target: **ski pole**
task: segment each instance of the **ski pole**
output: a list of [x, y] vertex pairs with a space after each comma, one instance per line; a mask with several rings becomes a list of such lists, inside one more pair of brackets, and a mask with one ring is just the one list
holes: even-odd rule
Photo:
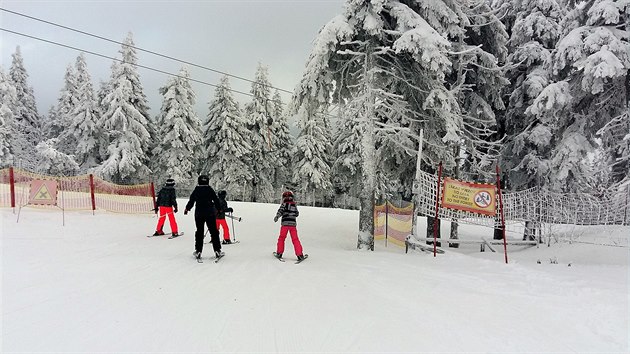
[[[234, 236], [234, 241], [236, 241], [236, 237], [234, 225], [234, 219], [231, 217], [232, 229], [232, 233]], [[231, 215], [232, 217], [232, 212], [230, 212], [230, 217]]]

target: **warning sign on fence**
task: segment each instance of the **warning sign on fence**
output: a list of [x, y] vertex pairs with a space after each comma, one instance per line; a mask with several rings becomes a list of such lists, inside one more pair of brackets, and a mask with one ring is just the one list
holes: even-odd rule
[[31, 183], [30, 193], [29, 204], [46, 205], [56, 205], [57, 201], [57, 182], [49, 180], [33, 180]]
[[491, 184], [482, 184], [459, 181], [449, 178], [444, 178], [442, 200], [442, 207], [465, 211], [492, 216], [496, 215], [496, 194], [495, 185]]

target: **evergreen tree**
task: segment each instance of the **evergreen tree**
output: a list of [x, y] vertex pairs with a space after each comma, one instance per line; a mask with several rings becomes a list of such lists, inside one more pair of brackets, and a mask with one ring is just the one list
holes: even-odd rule
[[9, 78], [16, 90], [17, 100], [17, 105], [14, 112], [15, 118], [20, 130], [22, 130], [28, 141], [33, 147], [38, 143], [41, 138], [41, 118], [37, 111], [36, 103], [32, 87], [28, 85], [28, 75], [24, 65], [19, 45], [15, 52], [12, 56], [12, 64], [9, 71]]
[[0, 66], [0, 168], [11, 166], [14, 162], [14, 140], [17, 133], [15, 118], [13, 112], [16, 106], [17, 100], [16, 90], [6, 75], [3, 68]]
[[98, 168], [99, 173], [118, 182], [134, 182], [143, 180], [148, 177], [150, 170], [147, 166], [149, 160], [146, 151], [149, 145], [150, 136], [147, 129], [148, 121], [148, 108], [137, 71], [137, 60], [131, 32], [125, 40], [120, 52], [122, 56], [122, 62], [112, 65], [112, 78], [106, 90], [107, 94], [102, 101], [102, 106], [106, 109], [103, 113], [99, 125], [107, 132], [108, 138], [106, 157], [103, 162]]
[[28, 85], [28, 75], [24, 66], [23, 60], [19, 45], [12, 57], [12, 63], [8, 74], [8, 78], [16, 93], [16, 99], [15, 106], [11, 109], [14, 118], [13, 122], [16, 133], [13, 140], [14, 163], [19, 167], [30, 169], [34, 169], [38, 164], [35, 146], [41, 138], [41, 119], [38, 114], [32, 87]]
[[248, 158], [251, 163], [248, 173], [252, 176], [251, 189], [251, 201], [271, 202], [273, 199], [274, 156], [271, 138], [271, 126], [273, 123], [274, 112], [273, 103], [271, 99], [271, 85], [268, 78], [268, 68], [259, 63], [251, 90], [252, 100], [246, 107], [247, 124], [251, 133], [250, 138], [250, 144], [252, 148]]
[[[411, 138], [424, 127], [426, 147], [423, 160], [434, 166], [441, 160], [454, 165], [454, 151], [443, 148], [444, 144], [457, 144], [462, 138], [463, 120], [457, 98], [446, 85], [446, 75], [451, 71], [452, 63], [447, 56], [451, 45], [448, 38], [463, 35], [464, 31], [460, 24], [464, 15], [458, 3], [449, 1], [422, 1], [413, 3], [397, 1], [347, 1], [344, 13], [330, 21], [320, 32], [306, 66], [306, 71], [296, 91], [294, 107], [316, 104], [326, 105], [331, 97], [336, 104], [348, 103], [344, 109], [352, 111], [344, 116], [356, 116], [360, 141], [354, 152], [360, 152], [361, 165], [355, 169], [361, 174], [360, 214], [358, 244], [359, 249], [373, 249], [373, 202], [378, 190], [378, 168], [384, 160], [376, 148], [384, 143], [383, 139], [398, 140], [402, 150], [409, 154], [415, 153], [417, 147]], [[413, 168], [405, 168], [407, 176], [412, 172]], [[401, 140], [406, 133], [409, 138]]]
[[317, 193], [329, 193], [331, 187], [330, 164], [332, 159], [330, 155], [332, 148], [330, 137], [327, 132], [328, 127], [322, 115], [308, 110], [304, 106], [300, 112], [300, 118], [298, 122], [300, 132], [296, 142], [293, 165], [294, 165], [293, 180], [303, 193], [307, 191]]
[[506, 113], [499, 118], [500, 133], [506, 141], [502, 147], [500, 165], [506, 171], [510, 188], [519, 189], [529, 188], [543, 183], [544, 177], [549, 172], [545, 162], [551, 150], [549, 143], [551, 128], [535, 116], [526, 114], [526, 109], [533, 104], [534, 100], [550, 82], [551, 73], [548, 67], [560, 33], [559, 23], [561, 19], [563, 8], [557, 0], [509, 0], [508, 9], [511, 16], [508, 22], [510, 34], [508, 62], [512, 65], [507, 75], [511, 83], [506, 89], [508, 102]]
[[[585, 162], [598, 146], [596, 133], [626, 113], [628, 108], [628, 75], [630, 68], [630, 33], [627, 26], [629, 3], [606, 0], [588, 0], [574, 7], [561, 22], [561, 35], [553, 54], [550, 64], [552, 71], [552, 83], [545, 87], [527, 110], [543, 122], [546, 129], [538, 134], [551, 148], [548, 159], [544, 161], [546, 172], [543, 183], [554, 191], [573, 191], [586, 190], [593, 177], [593, 172]], [[602, 145], [610, 155], [610, 168], [620, 168], [611, 172], [611, 183], [618, 183], [626, 177], [627, 168], [623, 163], [617, 164], [620, 150], [612, 147], [619, 145], [614, 142], [624, 138], [625, 132], [614, 134], [602, 134]]]
[[66, 132], [72, 121], [71, 113], [76, 107], [78, 103], [77, 92], [77, 84], [76, 69], [71, 65], [67, 65], [66, 72], [64, 78], [64, 85], [60, 92], [54, 112], [48, 121], [49, 125], [46, 130], [49, 132], [51, 138], [55, 138], [56, 148], [66, 153], [71, 153], [76, 145], [76, 141], [74, 141], [74, 136], [68, 136]]
[[205, 169], [210, 177], [210, 183], [218, 189], [226, 190], [230, 197], [242, 197], [246, 191], [250, 191], [249, 185], [253, 178], [251, 165], [254, 163], [250, 160], [252, 146], [248, 143], [251, 133], [247, 127], [247, 122], [232, 94], [228, 77], [224, 75], [215, 91], [214, 97], [210, 102], [208, 118], [204, 126], [203, 145], [206, 152], [207, 161], [204, 161]]
[[292, 164], [292, 150], [293, 146], [286, 114], [284, 112], [282, 100], [279, 91], [276, 90], [273, 97], [273, 121], [270, 127], [272, 145], [275, 164], [274, 181], [274, 187], [277, 189], [288, 189], [292, 178], [291, 173], [293, 169]]
[[201, 154], [199, 147], [201, 140], [201, 123], [193, 108], [196, 96], [190, 84], [189, 74], [186, 68], [182, 68], [178, 76], [170, 78], [165, 86], [160, 88], [159, 92], [163, 97], [162, 107], [157, 118], [159, 143], [155, 152], [156, 169], [154, 174], [160, 176], [160, 181], [171, 177], [178, 183], [189, 184], [197, 174], [197, 170]]
[[99, 137], [102, 133], [97, 125], [100, 115], [97, 102], [85, 59], [83, 53], [77, 57], [76, 66], [76, 87], [75, 96], [76, 100], [73, 108], [68, 114], [68, 124], [65, 130], [61, 135], [61, 140], [72, 143], [73, 148], [67, 151], [73, 151], [77, 162], [82, 168], [85, 171], [90, 168], [97, 166], [100, 162], [99, 145]]

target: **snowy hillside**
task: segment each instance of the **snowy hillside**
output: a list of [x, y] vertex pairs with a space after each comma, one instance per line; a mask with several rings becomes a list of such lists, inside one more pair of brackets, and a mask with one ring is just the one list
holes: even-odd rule
[[[280, 263], [272, 257], [279, 228], [273, 221], [277, 204], [229, 203], [244, 220], [234, 224], [239, 244], [224, 246], [226, 257], [218, 264], [209, 261], [211, 245], [205, 244], [203, 265], [193, 260], [194, 216], [177, 213], [177, 219], [185, 236], [171, 240], [164, 237], [146, 238], [155, 230], [155, 216], [67, 211], [63, 228], [61, 212], [23, 208], [19, 223], [10, 209], [0, 209], [2, 262], [2, 352], [487, 352], [626, 352], [630, 351], [628, 248], [577, 244], [554, 244], [537, 248], [510, 247], [510, 265], [503, 264], [503, 253], [478, 252], [478, 246], [465, 246], [435, 258], [430, 254], [410, 252], [378, 241], [375, 252], [356, 251], [358, 211], [301, 207], [297, 230], [309, 259], [298, 266], [290, 261]], [[599, 234], [630, 235], [628, 228], [601, 227], [582, 230], [582, 238]], [[285, 250], [287, 260], [295, 259], [289, 238]], [[476, 229], [461, 225], [462, 235], [473, 235]]]

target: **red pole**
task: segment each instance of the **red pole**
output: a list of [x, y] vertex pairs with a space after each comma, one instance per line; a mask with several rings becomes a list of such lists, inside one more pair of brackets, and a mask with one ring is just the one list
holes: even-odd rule
[[437, 251], [437, 239], [439, 208], [440, 189], [441, 185], [442, 165], [442, 161], [439, 164], [438, 174], [437, 187], [436, 199], [435, 214], [433, 229], [434, 227], [434, 257], [436, 257]]
[[89, 174], [90, 193], [91, 195], [92, 210], [94, 211], [95, 209], [95, 194], [94, 183], [93, 174]]
[[152, 181], [150, 184], [150, 191], [153, 201], [154, 209], [157, 209], [155, 194], [154, 184]]
[[10, 167], [9, 170], [10, 191], [11, 201], [11, 207], [14, 208], [15, 208], [15, 185], [14, 172], [13, 167]]
[[508, 262], [507, 250], [506, 237], [506, 228], [504, 214], [504, 210], [502, 200], [502, 194], [500, 182], [500, 178], [499, 169], [498, 165], [496, 165], [496, 176], [497, 180], [498, 198], [500, 214], [501, 217], [502, 235], [504, 243], [504, 247], [505, 261], [506, 265]]

